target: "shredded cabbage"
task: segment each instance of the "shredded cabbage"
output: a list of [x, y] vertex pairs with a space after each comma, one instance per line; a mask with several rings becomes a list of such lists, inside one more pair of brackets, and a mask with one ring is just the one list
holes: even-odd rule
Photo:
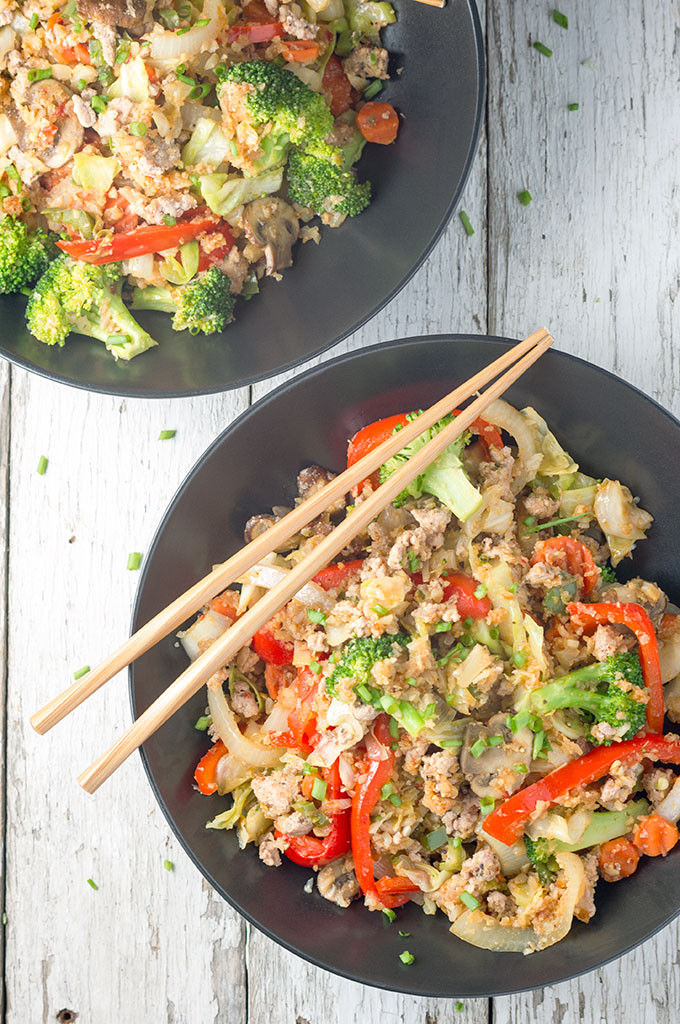
[[238, 175], [230, 175], [223, 173], [213, 173], [198, 176], [201, 194], [212, 211], [220, 216], [225, 216], [239, 206], [266, 195], [277, 192], [281, 187], [283, 179], [283, 168], [276, 168], [251, 178], [245, 178]]
[[180, 248], [180, 261], [173, 255], [166, 255], [158, 269], [163, 278], [173, 285], [183, 285], [189, 282], [198, 272], [200, 253], [198, 242], [194, 240], [183, 244]]
[[120, 66], [119, 76], [109, 89], [108, 94], [110, 98], [125, 98], [134, 103], [141, 104], [149, 100], [149, 79], [144, 62], [141, 55], [127, 61]]
[[578, 465], [572, 458], [561, 446], [543, 418], [531, 407], [527, 407], [520, 412], [528, 423], [534, 437], [537, 449], [542, 453], [542, 459], [538, 472], [543, 475], [552, 476], [559, 476], [565, 474], [572, 474], [578, 472]]
[[182, 149], [182, 159], [185, 165], [192, 166], [201, 163], [206, 163], [216, 168], [225, 161], [230, 151], [230, 141], [215, 121], [207, 117], [200, 117], [197, 122], [191, 137]]
[[599, 488], [593, 506], [597, 520], [606, 537], [610, 549], [612, 566], [616, 566], [624, 557], [631, 555], [636, 542], [645, 538], [646, 532], [653, 521], [653, 517], [638, 506], [629, 489], [618, 481], [605, 479]]
[[98, 154], [76, 153], [73, 158], [74, 167], [73, 174], [73, 179], [76, 184], [86, 190], [102, 194], [107, 192], [111, 187], [116, 176], [120, 170], [120, 166], [116, 157], [105, 157]]

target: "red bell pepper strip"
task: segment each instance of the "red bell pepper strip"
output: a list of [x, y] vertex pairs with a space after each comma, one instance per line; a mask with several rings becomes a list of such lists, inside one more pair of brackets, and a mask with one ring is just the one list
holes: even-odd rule
[[199, 789], [202, 794], [207, 795], [214, 794], [217, 790], [216, 772], [218, 764], [222, 757], [227, 753], [227, 749], [222, 741], [218, 740], [200, 760], [195, 770], [194, 777]]
[[376, 720], [374, 728], [375, 737], [386, 749], [387, 757], [380, 760], [368, 756], [367, 767], [363, 780], [356, 786], [351, 809], [351, 841], [356, 877], [363, 893], [377, 893], [369, 829], [370, 825], [370, 815], [381, 797], [381, 788], [391, 779], [395, 758], [391, 746], [393, 739], [389, 731], [389, 717], [382, 713]]
[[342, 585], [350, 574], [361, 569], [364, 560], [355, 560], [353, 561], [336, 563], [323, 569], [313, 577], [314, 581], [326, 590], [337, 588]]
[[346, 112], [351, 106], [352, 86], [345, 73], [341, 60], [333, 54], [326, 64], [322, 81], [322, 92], [330, 98], [330, 108], [333, 116], [337, 117]]
[[588, 547], [583, 543], [574, 538], [566, 536], [558, 536], [539, 541], [535, 546], [531, 561], [531, 565], [543, 562], [566, 571], [581, 581], [582, 590], [586, 597], [591, 593], [598, 581], [599, 574], [592, 555]]
[[567, 612], [574, 623], [584, 628], [591, 628], [601, 624], [617, 623], [626, 625], [636, 636], [639, 647], [638, 652], [644, 680], [649, 693], [646, 718], [649, 732], [658, 733], [663, 729], [664, 711], [663, 689], [657, 638], [653, 625], [648, 614], [641, 605], [634, 603], [615, 603], [605, 602], [590, 604], [572, 602], [567, 605]]
[[284, 34], [284, 30], [281, 22], [260, 23], [244, 22], [235, 24], [228, 29], [227, 34], [227, 38], [228, 42], [232, 42], [242, 36], [247, 36], [249, 42], [256, 43], [267, 41]]
[[[312, 867], [316, 865], [324, 865], [346, 854], [350, 848], [350, 807], [331, 816], [331, 830], [325, 837], [305, 836], [294, 837], [283, 835], [288, 844], [285, 854], [294, 862], [306, 867]], [[322, 773], [328, 784], [326, 799], [331, 800], [341, 799], [346, 795], [340, 779], [338, 759], [329, 769], [323, 770]], [[278, 838], [281, 834], [276, 830], [275, 834]]]
[[298, 676], [296, 684], [297, 698], [297, 705], [288, 715], [288, 730], [270, 733], [270, 740], [273, 745], [286, 747], [290, 749], [298, 749], [305, 753], [309, 753], [313, 747], [311, 741], [316, 731], [316, 717], [312, 711], [312, 706], [318, 690], [320, 679], [310, 668], [303, 666], [298, 669]]
[[256, 654], [268, 664], [277, 665], [287, 665], [292, 663], [294, 648], [293, 644], [283, 643], [276, 639], [271, 631], [265, 626], [253, 635], [251, 645]]
[[576, 760], [560, 766], [540, 780], [516, 793], [497, 808], [485, 819], [482, 829], [492, 837], [507, 845], [511, 845], [519, 839], [526, 823], [541, 802], [551, 806], [572, 790], [584, 787], [607, 775], [615, 760], [629, 766], [647, 758], [676, 764], [680, 763], [680, 737], [674, 735], [644, 734], [630, 740], [596, 748]]
[[[475, 592], [480, 585], [474, 578], [462, 573], [450, 573], [442, 581], [444, 585], [443, 592], [443, 601], [446, 602], [452, 598], [456, 599], [457, 608], [461, 618], [483, 619], [489, 614], [492, 608], [490, 599], [486, 596], [480, 598], [475, 596]], [[423, 583], [422, 573], [410, 573], [414, 585], [419, 586]]]
[[56, 244], [63, 251], [75, 259], [98, 265], [121, 261], [150, 253], [161, 252], [197, 238], [201, 234], [215, 229], [218, 222], [215, 218], [202, 218], [197, 220], [181, 222], [171, 226], [159, 225], [144, 225], [132, 231], [99, 239], [88, 240], [82, 239], [72, 241], [58, 240]]
[[[354, 464], [385, 441], [393, 434], [396, 427], [404, 427], [409, 421], [408, 416], [405, 412], [373, 422], [364, 427], [353, 436], [348, 445], [347, 462], [348, 468]], [[501, 435], [495, 427], [479, 417], [473, 422], [471, 429], [479, 434], [488, 454], [490, 446], [502, 448], [503, 444]], [[376, 471], [354, 488], [352, 492], [354, 496], [360, 493], [367, 481], [371, 482], [375, 489], [379, 484], [379, 471]], [[457, 415], [461, 411], [456, 409], [452, 412]]]
[[404, 876], [384, 876], [375, 882], [376, 893], [385, 907], [392, 909], [405, 904], [409, 901], [411, 893], [420, 891], [419, 886]]
[[236, 603], [239, 597], [234, 590], [225, 590], [210, 601], [210, 608], [217, 613], [234, 620], [237, 616]]

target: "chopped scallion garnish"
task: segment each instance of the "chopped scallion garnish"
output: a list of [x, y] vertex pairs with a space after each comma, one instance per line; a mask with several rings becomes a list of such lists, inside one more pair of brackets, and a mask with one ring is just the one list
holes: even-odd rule
[[517, 651], [513, 656], [512, 660], [516, 667], [522, 668], [526, 665], [527, 659], [526, 655], [522, 652]]
[[522, 190], [517, 194], [519, 200], [522, 205], [527, 206], [532, 202], [532, 197], [528, 190]]
[[319, 675], [321, 671], [321, 666], [319, 662], [312, 660], [309, 665], [310, 669], [314, 674]]
[[139, 569], [142, 559], [142, 554], [139, 552], [133, 552], [129, 554], [127, 564], [127, 569], [133, 571]]
[[159, 440], [166, 440], [170, 439], [174, 437], [176, 433], [176, 429], [168, 429], [166, 430], [162, 430], [159, 434]]
[[419, 556], [410, 548], [407, 553], [407, 557], [409, 565], [409, 571], [413, 573], [417, 572], [421, 567], [421, 560]]
[[92, 98], [90, 102], [92, 107], [95, 112], [100, 114], [105, 112], [107, 107], [107, 100], [101, 96], [97, 95]]
[[368, 100], [372, 99], [381, 92], [383, 88], [383, 83], [378, 79], [374, 79], [364, 91], [361, 98]]
[[326, 620], [326, 614], [316, 609], [307, 609], [307, 616], [309, 621], [315, 624], [325, 624]]
[[447, 632], [451, 630], [452, 626], [452, 622], [440, 622], [435, 625], [435, 632], [439, 633], [440, 632]]
[[326, 781], [318, 777], [314, 779], [314, 780], [311, 792], [312, 797], [316, 800], [321, 801], [325, 799], [328, 785]]
[[174, 868], [174, 863], [168, 859], [164, 860], [163, 865], [164, 869], [169, 872], [173, 870]]
[[406, 937], [410, 937], [411, 933], [407, 931], [402, 931], [400, 929], [398, 933], [400, 937], [404, 938]]
[[146, 135], [147, 129], [146, 125], [142, 122], [138, 121], [134, 121], [130, 123], [129, 127], [131, 134], [137, 137], [143, 137]]
[[85, 665], [73, 673], [74, 681], [79, 679], [90, 672], [90, 665]]
[[501, 745], [504, 741], [502, 736], [495, 735], [488, 738], [487, 743], [488, 747], [493, 747]]
[[495, 805], [495, 800], [491, 797], [482, 797], [480, 801], [480, 809], [483, 816], [487, 815], [494, 809]]
[[475, 910], [479, 908], [480, 902], [470, 893], [464, 890], [460, 895], [459, 900], [466, 906], [471, 910]]
[[554, 22], [564, 29], [568, 29], [568, 17], [564, 14], [556, 9], [553, 9], [553, 18]]
[[44, 475], [46, 471], [48, 464], [48, 458], [41, 454], [36, 470], [39, 475]]
[[553, 56], [553, 51], [546, 46], [541, 42], [538, 41], [533, 43], [533, 47], [540, 53], [544, 56], [549, 58]]
[[44, 68], [40, 69], [29, 69], [27, 76], [29, 83], [52, 78], [52, 72], [51, 68]]
[[415, 958], [413, 954], [406, 950], [401, 953], [399, 957], [402, 963], [406, 965], [410, 965], [414, 962]]
[[95, 883], [93, 879], [89, 878], [88, 877], [87, 882], [93, 890], [97, 891], [99, 888], [97, 884], [98, 883]]
[[199, 731], [206, 731], [210, 725], [212, 721], [211, 715], [205, 715], [200, 717], [196, 722], [194, 728]]
[[383, 908], [382, 912], [385, 917], [390, 924], [396, 919], [396, 913], [391, 909], [387, 908]]
[[372, 605], [371, 604], [371, 609], [378, 617], [383, 617], [389, 614], [389, 610], [381, 604], [377, 603]]
[[463, 209], [459, 213], [459, 217], [464, 228], [466, 235], [470, 237], [475, 234], [475, 229], [473, 228], [468, 215]]
[[211, 23], [210, 22], [211, 19], [207, 18], [203, 18], [198, 20], [195, 22], [195, 27], [204, 27]]
[[397, 721], [392, 717], [389, 723], [389, 731], [394, 740], [399, 738], [399, 726]]
[[447, 835], [445, 826], [442, 826], [425, 835], [422, 841], [426, 849], [433, 851], [444, 845], [446, 843]]
[[473, 595], [476, 599], [480, 600], [486, 596], [487, 592], [487, 588], [485, 584], [480, 583], [475, 590]]
[[568, 104], [567, 109], [570, 111], [575, 111], [579, 109], [579, 103], [575, 102], [573, 102]]
[[39, 18], [37, 14], [33, 13], [30, 19], [29, 26], [33, 32], [37, 27], [39, 22]]
[[392, 783], [388, 782], [381, 787], [381, 797], [386, 800], [394, 791], [394, 787]]
[[474, 742], [470, 748], [470, 753], [474, 758], [478, 758], [484, 751], [488, 745], [486, 739], [481, 737]]

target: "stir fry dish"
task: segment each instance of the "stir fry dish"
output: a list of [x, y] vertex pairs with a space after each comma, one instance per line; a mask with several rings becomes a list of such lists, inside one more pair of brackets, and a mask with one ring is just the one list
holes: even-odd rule
[[[568, 935], [574, 919], [587, 923], [594, 914], [597, 879], [610, 884], [634, 874], [642, 857], [665, 856], [678, 843], [680, 779], [668, 765], [680, 764], [680, 735], [663, 734], [664, 716], [680, 722], [680, 612], [653, 581], [616, 578], [637, 543], [643, 541], [653, 520], [623, 482], [583, 473], [534, 408], [516, 409], [500, 399], [389, 505], [334, 563], [319, 573], [208, 684], [206, 713], [195, 726], [208, 732], [212, 745], [195, 769], [199, 792], [233, 798], [207, 825], [212, 829], [234, 829], [241, 847], [255, 845], [264, 864], [275, 867], [285, 858], [314, 871], [319, 894], [343, 908], [361, 897], [367, 909], [388, 914], [411, 900], [430, 915], [442, 910], [458, 938], [485, 949], [528, 953], [546, 948]], [[455, 412], [411, 443], [348, 495], [209, 604], [180, 640], [193, 660], [344, 517], [454, 416]], [[398, 414], [362, 428], [349, 443], [348, 462], [353, 464], [417, 414]], [[298, 475], [299, 501], [309, 496], [333, 475], [313, 465]], [[289, 510], [279, 507], [249, 519], [244, 535], [250, 541]]]
[[26, 293], [28, 329], [41, 343], [63, 346], [72, 332], [98, 339], [116, 359], [128, 360], [157, 344], [130, 310], [156, 310], [171, 313], [174, 330], [210, 334], [222, 331], [233, 318], [236, 298], [251, 299], [264, 275], [279, 279], [292, 262], [296, 242], [320, 242], [320, 225], [335, 227], [362, 212], [371, 202], [371, 183], [357, 180], [354, 167], [367, 141], [389, 146], [396, 138], [400, 121], [392, 105], [375, 99], [389, 78], [388, 53], [381, 45], [380, 30], [396, 20], [392, 6], [381, 0], [73, 0], [0, 0], [0, 293]]

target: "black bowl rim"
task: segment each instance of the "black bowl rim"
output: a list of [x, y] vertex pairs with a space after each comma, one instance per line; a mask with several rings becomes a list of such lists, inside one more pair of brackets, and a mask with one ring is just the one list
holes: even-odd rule
[[150, 399], [184, 398], [223, 393], [250, 386], [255, 383], [289, 371], [335, 347], [349, 336], [362, 328], [396, 297], [422, 266], [441, 238], [458, 205], [470, 175], [479, 144], [485, 105], [487, 82], [486, 56], [481, 22], [476, 0], [466, 0], [471, 17], [478, 71], [478, 82], [475, 119], [470, 143], [461, 177], [443, 217], [428, 244], [422, 251], [408, 272], [387, 295], [368, 313], [354, 325], [314, 351], [280, 366], [275, 371], [252, 375], [232, 384], [211, 386], [199, 388], [183, 388], [163, 391], [145, 390], [130, 390], [123, 385], [115, 388], [87, 384], [35, 365], [31, 360], [7, 351], [0, 344], [0, 357], [15, 365], [46, 379], [89, 392], [127, 398]]
[[[222, 442], [262, 408], [303, 380], [309, 381], [329, 368], [386, 348], [395, 350], [415, 344], [426, 343], [455, 344], [476, 341], [490, 342], [506, 347], [517, 344], [517, 340], [493, 335], [433, 334], [396, 339], [345, 353], [308, 369], [303, 373], [284, 382], [267, 395], [249, 407], [222, 431], [192, 466], [168, 504], [149, 546], [137, 587], [129, 631], [133, 632], [151, 559], [168, 517], [175, 508], [189, 482]], [[234, 910], [274, 942], [314, 966], [350, 981], [378, 989], [412, 996], [455, 999], [455, 995], [449, 997], [409, 987], [408, 981], [399, 989], [343, 971], [310, 956], [263, 925], [237, 903], [203, 866], [182, 834], [159, 791], [143, 746], [138, 750], [148, 781], [165, 818], [184, 851], [206, 880]], [[550, 984], [560, 984], [589, 974], [621, 958], [656, 935], [680, 915], [679, 904], [647, 935], [625, 946], [596, 965], [576, 971], [546, 985], [531, 985], [508, 989], [492, 989], [476, 998], [490, 998], [538, 990]], [[680, 431], [680, 420], [653, 398], [634, 385], [608, 370], [571, 353], [552, 349], [557, 356], [586, 366], [597, 374], [622, 384], [658, 410]], [[137, 719], [133, 662], [128, 669], [128, 688], [132, 720]]]

